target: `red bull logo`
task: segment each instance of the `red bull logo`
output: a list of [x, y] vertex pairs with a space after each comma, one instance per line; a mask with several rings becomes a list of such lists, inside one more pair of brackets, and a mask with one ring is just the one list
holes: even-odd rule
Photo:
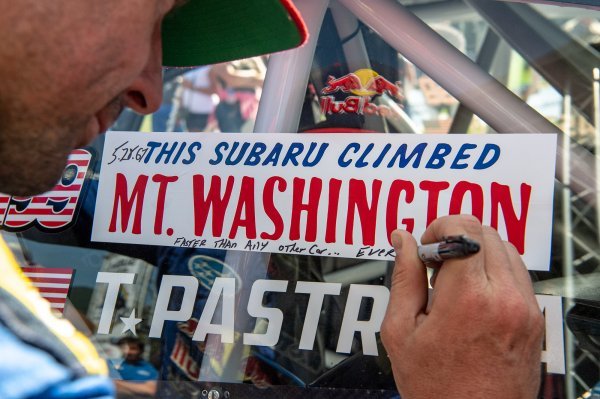
[[[355, 114], [376, 115], [388, 116], [392, 113], [389, 107], [382, 105], [378, 105], [371, 102], [372, 98], [377, 95], [386, 95], [399, 100], [402, 96], [399, 82], [391, 82], [371, 69], [361, 69], [352, 73], [336, 78], [330, 75], [327, 80], [327, 85], [323, 88], [321, 92], [324, 96], [320, 99], [321, 111], [326, 114], [355, 113]], [[337, 92], [352, 94], [341, 101], [336, 101], [333, 94]]]

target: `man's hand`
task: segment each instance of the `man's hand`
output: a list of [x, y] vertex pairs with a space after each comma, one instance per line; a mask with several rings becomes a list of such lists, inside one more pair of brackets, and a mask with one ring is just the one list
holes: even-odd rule
[[535, 298], [528, 272], [515, 248], [510, 244], [502, 241], [495, 230], [482, 226], [476, 218], [468, 216], [450, 216], [435, 220], [427, 229], [422, 238], [424, 244], [440, 241], [446, 236], [465, 235], [481, 243], [481, 252], [464, 259], [446, 260], [437, 274], [433, 293], [429, 304], [426, 268], [417, 256], [417, 243], [409, 233], [397, 230], [391, 234], [397, 256], [392, 281], [390, 301], [381, 331], [382, 340], [390, 358], [397, 386], [403, 399], [425, 399], [438, 398], [453, 399], [476, 398], [528, 399], [537, 397], [540, 380], [540, 366], [544, 321]]

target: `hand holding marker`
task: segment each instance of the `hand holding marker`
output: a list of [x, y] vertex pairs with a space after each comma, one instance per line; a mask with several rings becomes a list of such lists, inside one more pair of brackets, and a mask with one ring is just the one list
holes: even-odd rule
[[[443, 241], [418, 246], [417, 252], [419, 257], [424, 264], [429, 267], [442, 262], [445, 260], [463, 258], [479, 252], [480, 248], [479, 243], [462, 235], [457, 236], [450, 236], [444, 237]], [[430, 282], [430, 283], [433, 288], [440, 267], [434, 267]]]
[[418, 255], [424, 264], [429, 264], [435, 262], [443, 262], [444, 260], [460, 258], [468, 256], [477, 253], [480, 249], [479, 243], [462, 235], [457, 236], [452, 236], [444, 237], [443, 241], [419, 246], [418, 249]]

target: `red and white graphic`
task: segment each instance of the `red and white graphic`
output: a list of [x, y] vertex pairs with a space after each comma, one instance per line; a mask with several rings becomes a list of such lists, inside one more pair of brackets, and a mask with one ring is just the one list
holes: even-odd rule
[[51, 307], [62, 313], [64, 309], [70, 285], [73, 275], [74, 269], [68, 268], [54, 268], [32, 267], [21, 267], [24, 273], [38, 290], [43, 298], [50, 302]]
[[1, 225], [2, 227], [5, 216], [7, 208], [11, 198], [11, 196], [3, 194], [0, 194], [0, 227]]
[[73, 221], [75, 212], [87, 171], [91, 161], [91, 153], [85, 150], [80, 149], [72, 152], [69, 158], [61, 179], [52, 190], [34, 197], [21, 197], [0, 195], [0, 225], [10, 230], [24, 230], [34, 223], [45, 229], [57, 229], [65, 227]]

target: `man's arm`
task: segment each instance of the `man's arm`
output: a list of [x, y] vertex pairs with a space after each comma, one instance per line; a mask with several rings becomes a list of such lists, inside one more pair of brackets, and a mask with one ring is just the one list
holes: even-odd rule
[[209, 87], [196, 87], [191, 80], [183, 78], [182, 87], [186, 89], [207, 95], [211, 95], [216, 92], [216, 89], [212, 83], [211, 83]]
[[126, 394], [130, 395], [132, 394], [152, 396], [156, 393], [157, 385], [156, 381], [148, 380], [150, 381], [134, 381], [118, 380], [114, 380], [118, 395], [119, 394]]
[[435, 220], [427, 229], [422, 238], [423, 243], [437, 242], [446, 236], [463, 234], [481, 243], [480, 252], [465, 259], [446, 260], [437, 275], [434, 289], [429, 304], [426, 269], [417, 256], [417, 243], [409, 233], [402, 231], [392, 232], [392, 240], [397, 256], [392, 281], [390, 302], [381, 332], [382, 340], [391, 360], [395, 381], [403, 399], [445, 398], [450, 399], [478, 398], [527, 399], [537, 397], [540, 381], [540, 366], [544, 321], [536, 300], [527, 270], [515, 248], [510, 244], [502, 241], [495, 230], [482, 226], [474, 217], [450, 216]]

